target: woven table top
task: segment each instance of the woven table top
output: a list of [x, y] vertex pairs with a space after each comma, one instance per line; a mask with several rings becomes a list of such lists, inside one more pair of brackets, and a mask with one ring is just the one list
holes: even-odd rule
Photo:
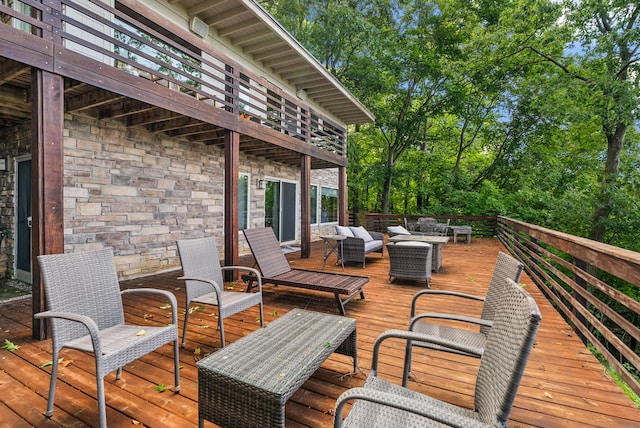
[[287, 395], [293, 385], [310, 376], [331, 353], [335, 350], [355, 331], [356, 325], [355, 319], [299, 309], [294, 309], [262, 328], [217, 351], [197, 363], [200, 368], [273, 393], [277, 395]]

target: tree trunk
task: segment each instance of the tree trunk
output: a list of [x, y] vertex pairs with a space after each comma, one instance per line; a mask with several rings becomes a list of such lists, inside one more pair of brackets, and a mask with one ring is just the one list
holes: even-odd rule
[[382, 214], [389, 214], [390, 202], [390, 195], [394, 165], [394, 156], [393, 147], [389, 147], [389, 151], [387, 155], [387, 159], [385, 167], [385, 173], [383, 185], [382, 200]]
[[628, 126], [623, 124], [618, 124], [613, 133], [607, 133], [607, 142], [608, 144], [604, 175], [597, 199], [597, 203], [592, 216], [592, 222], [590, 234], [590, 238], [600, 242], [604, 242], [606, 232], [606, 228], [605, 224], [612, 211], [611, 207], [613, 194], [615, 193], [618, 176], [618, 170], [620, 161], [620, 157], [624, 143], [626, 133]]
[[392, 176], [389, 166], [386, 169], [385, 177], [383, 185], [382, 202], [382, 214], [389, 214], [390, 200], [390, 192], [392, 181]]

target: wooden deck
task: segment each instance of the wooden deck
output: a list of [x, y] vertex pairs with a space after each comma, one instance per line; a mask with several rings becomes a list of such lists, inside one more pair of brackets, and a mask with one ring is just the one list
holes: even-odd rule
[[[538, 336], [510, 416], [510, 427], [591, 427], [631, 427], [640, 425], [640, 411], [606, 374], [603, 369], [525, 274], [521, 281], [539, 304], [543, 317]], [[50, 420], [44, 417], [49, 382], [51, 342], [31, 339], [31, 302], [29, 298], [0, 305], [0, 343], [7, 339], [20, 346], [14, 353], [0, 348], [0, 426], [75, 427], [94, 425], [98, 420], [93, 358], [78, 352], [63, 349], [54, 414]], [[113, 427], [142, 425], [152, 427], [188, 427], [197, 425], [197, 360], [220, 346], [215, 317], [210, 307], [192, 314], [186, 347], [181, 350], [181, 394], [153, 389], [158, 384], [172, 385], [170, 344], [125, 367], [121, 381], [115, 381], [112, 374], [105, 378], [108, 424]], [[350, 263], [344, 272], [370, 275], [371, 281], [365, 288], [366, 300], [354, 300], [346, 306], [347, 315], [356, 319], [361, 373], [351, 378], [340, 376], [351, 370], [349, 358], [335, 354], [309, 379], [287, 404], [287, 426], [331, 426], [335, 398], [347, 388], [362, 385], [370, 365], [373, 340], [383, 331], [390, 328], [407, 328], [410, 298], [424, 284], [407, 281], [387, 284], [388, 260], [376, 254], [368, 258], [366, 269]], [[478, 360], [415, 348], [414, 355], [416, 380], [409, 383], [411, 388], [456, 404], [471, 407], [475, 376]], [[504, 248], [496, 239], [474, 239], [471, 245], [448, 243], [443, 250], [443, 270], [432, 277], [432, 287], [485, 294], [497, 252]], [[267, 285], [264, 289], [265, 314], [267, 323], [295, 307], [333, 313], [338, 312], [333, 295], [292, 288]], [[143, 324], [165, 323], [167, 315], [160, 302], [127, 297], [125, 302], [128, 321]], [[259, 328], [257, 307], [225, 320], [227, 342], [231, 342]], [[403, 354], [403, 343], [391, 340], [384, 346], [380, 369], [383, 377], [399, 381]], [[184, 298], [182, 283], [176, 280], [180, 272], [175, 271], [122, 283], [124, 287], [154, 286], [174, 291], [181, 303]], [[322, 268], [322, 242], [313, 244], [312, 259], [301, 260], [297, 252], [287, 255], [293, 267]], [[421, 309], [478, 313], [478, 306], [461, 305], [435, 297]], [[326, 270], [341, 272], [342, 268], [328, 262]], [[252, 265], [251, 257], [242, 261]]]

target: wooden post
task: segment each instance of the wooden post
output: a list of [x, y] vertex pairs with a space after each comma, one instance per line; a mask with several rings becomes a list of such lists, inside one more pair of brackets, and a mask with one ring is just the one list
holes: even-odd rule
[[301, 175], [300, 179], [301, 185], [301, 222], [300, 226], [301, 234], [301, 258], [310, 258], [311, 232], [311, 225], [310, 227], [311, 215], [310, 186], [311, 186], [311, 157], [308, 155], [301, 155]]
[[[34, 69], [32, 73], [32, 184], [32, 246], [31, 250], [33, 283], [32, 298], [32, 312], [36, 313], [45, 310], [44, 290], [37, 260], [37, 255], [64, 253], [63, 181], [64, 117], [64, 108], [63, 99], [64, 83], [62, 77], [43, 70]], [[32, 336], [36, 339], [45, 339], [47, 334], [44, 321], [34, 319], [32, 325]]]
[[[225, 258], [224, 263], [226, 266], [239, 265], [238, 235], [239, 231], [238, 214], [238, 197], [239, 175], [239, 150], [240, 140], [238, 132], [226, 130], [224, 137], [225, 168], [224, 185], [224, 246]], [[233, 271], [226, 271], [225, 281], [234, 281], [237, 277], [237, 272]]]
[[339, 225], [348, 226], [349, 223], [348, 218], [348, 203], [347, 184], [347, 180], [346, 167], [338, 167], [338, 177], [339, 181], [338, 186], [338, 221]]

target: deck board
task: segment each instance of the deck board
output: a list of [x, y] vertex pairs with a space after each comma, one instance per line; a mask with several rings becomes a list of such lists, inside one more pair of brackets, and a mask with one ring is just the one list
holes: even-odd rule
[[[631, 427], [640, 425], [640, 411], [612, 380], [525, 274], [521, 281], [540, 306], [543, 320], [510, 417], [510, 427]], [[44, 418], [50, 367], [40, 367], [51, 358], [51, 342], [31, 340], [31, 300], [27, 298], [0, 305], [0, 342], [7, 338], [21, 347], [14, 352], [0, 351], [0, 426], [77, 427], [93, 425], [98, 421], [93, 358], [77, 351], [63, 350], [60, 355], [71, 364], [60, 367], [55, 412], [51, 419]], [[331, 427], [334, 401], [347, 388], [362, 385], [370, 367], [373, 342], [380, 333], [389, 328], [406, 328], [412, 295], [423, 287], [425, 283], [397, 280], [388, 285], [388, 259], [375, 254], [369, 257], [365, 269], [354, 263], [346, 264], [345, 273], [370, 276], [371, 280], [364, 288], [366, 300], [355, 299], [346, 306], [347, 316], [357, 318], [358, 350], [362, 372], [352, 377], [341, 376], [352, 369], [349, 357], [333, 354], [287, 403], [287, 427]], [[182, 393], [158, 392], [153, 388], [160, 383], [173, 387], [172, 347], [168, 345], [126, 366], [120, 382], [111, 373], [105, 379], [108, 424], [112, 427], [131, 426], [135, 421], [150, 427], [179, 426], [197, 426], [197, 361], [220, 346], [217, 320], [211, 308], [204, 306], [191, 314], [186, 347], [180, 351]], [[410, 388], [459, 405], [472, 406], [475, 377], [479, 360], [414, 347], [414, 378], [409, 383]], [[497, 253], [504, 248], [496, 239], [474, 239], [471, 244], [446, 244], [443, 253], [443, 269], [431, 279], [432, 288], [485, 294]], [[328, 293], [268, 285], [263, 286], [265, 321], [269, 322], [296, 307], [336, 314], [338, 310], [333, 296]], [[167, 322], [167, 312], [161, 299], [125, 296], [126, 321], [146, 325], [161, 325]], [[174, 292], [178, 298], [182, 326], [184, 293], [179, 270], [123, 282], [123, 287], [160, 287]], [[389, 340], [383, 345], [380, 363], [380, 376], [400, 383], [404, 346], [400, 340]], [[225, 334], [228, 344], [259, 328], [257, 307], [225, 319]], [[420, 302], [419, 311], [431, 310], [480, 314], [480, 303], [459, 303], [434, 296]], [[293, 268], [322, 269], [322, 241], [313, 244], [311, 259], [299, 259], [299, 253], [287, 254]], [[329, 259], [326, 271], [344, 272]], [[243, 264], [253, 265], [252, 257], [241, 257]], [[244, 289], [239, 281], [235, 287]]]

